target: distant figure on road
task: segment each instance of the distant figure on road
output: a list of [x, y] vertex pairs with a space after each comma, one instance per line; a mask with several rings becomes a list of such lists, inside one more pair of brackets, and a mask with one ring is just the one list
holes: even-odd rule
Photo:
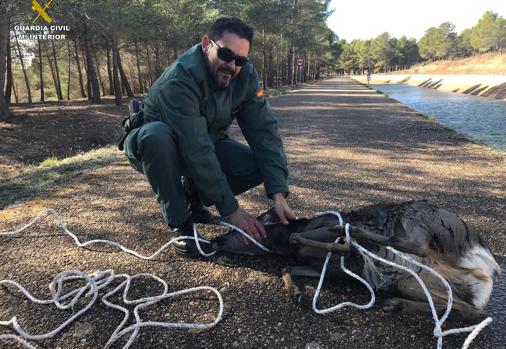
[[[240, 207], [235, 196], [263, 182], [267, 196], [272, 199], [274, 208], [281, 221], [286, 224], [295, 217], [285, 199], [289, 191], [287, 183], [288, 174], [286, 157], [281, 138], [278, 132], [278, 123], [259, 84], [256, 69], [248, 62], [253, 36], [253, 30], [238, 18], [232, 17], [218, 18], [200, 42], [185, 52], [167, 68], [150, 89], [144, 100], [144, 124], [130, 133], [125, 141], [125, 153], [134, 167], [146, 176], [159, 202], [165, 222], [181, 236], [193, 236], [193, 222], [209, 223], [215, 220], [205, 206], [215, 205], [221, 216], [229, 216], [231, 223], [240, 228], [260, 242], [266, 233], [260, 221]], [[194, 240], [183, 240], [174, 243], [175, 251], [186, 256], [198, 255]], [[229, 138], [228, 129], [235, 117], [250, 147]]]
[[370, 70], [368, 70], [367, 76], [367, 80], [368, 86], [371, 80], [371, 74]]

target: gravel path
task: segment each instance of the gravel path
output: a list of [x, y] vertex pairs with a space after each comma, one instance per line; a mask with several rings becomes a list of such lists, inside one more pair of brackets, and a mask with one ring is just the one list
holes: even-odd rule
[[[482, 234], [494, 254], [503, 259], [506, 255], [505, 223], [506, 219], [506, 167], [504, 154], [468, 141], [465, 137], [427, 120], [408, 108], [351, 80], [334, 78], [271, 99], [271, 105], [279, 117], [290, 169], [290, 203], [300, 217], [329, 209], [339, 210], [367, 204], [403, 200], [426, 199], [458, 214]], [[67, 269], [77, 269], [89, 272], [111, 268], [120, 273], [151, 272], [167, 280], [173, 290], [202, 285], [216, 286], [222, 293], [225, 303], [224, 319], [215, 328], [204, 332], [163, 329], [143, 329], [133, 346], [142, 348], [435, 348], [436, 342], [432, 335], [433, 324], [429, 316], [383, 313], [378, 305], [368, 311], [345, 309], [322, 317], [287, 301], [279, 270], [290, 262], [278, 257], [261, 258], [228, 256], [217, 259], [184, 259], [167, 250], [157, 261], [143, 261], [108, 248], [78, 249], [50, 218], [16, 238], [0, 238], [0, 279], [9, 278], [20, 282], [37, 296], [48, 297], [47, 285], [57, 273]], [[61, 214], [70, 229], [83, 240], [102, 238], [118, 241], [144, 254], [154, 253], [169, 238], [147, 182], [122, 159], [111, 165], [80, 175], [72, 184], [55, 190], [47, 197], [32, 200], [0, 211], [0, 230], [11, 228], [29, 220], [44, 206], [54, 207]], [[43, 348], [102, 348], [123, 315], [98, 304], [90, 312], [54, 338], [38, 343]], [[15, 292], [0, 288], [0, 320], [17, 314], [20, 322], [34, 333], [51, 330], [69, 313], [32, 305]], [[205, 294], [163, 303], [142, 313], [144, 319], [210, 321], [216, 312], [215, 300]], [[327, 282], [321, 300], [322, 306], [329, 306], [343, 300], [367, 302], [367, 292], [355, 282]], [[481, 333], [472, 348], [504, 348], [504, 319], [499, 319]], [[257, 215], [269, 207], [260, 186], [239, 197], [241, 205]], [[133, 294], [146, 296], [158, 291], [151, 283], [137, 282], [134, 286]], [[460, 348], [466, 336], [458, 335], [445, 339], [445, 348]], [[314, 292], [317, 280], [303, 279], [297, 281], [309, 292]], [[5, 341], [0, 348], [14, 348], [15, 344]], [[235, 126], [232, 134], [240, 134]]]

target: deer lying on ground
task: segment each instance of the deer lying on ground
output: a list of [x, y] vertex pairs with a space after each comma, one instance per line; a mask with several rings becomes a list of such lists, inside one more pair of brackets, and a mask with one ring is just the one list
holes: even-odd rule
[[[464, 221], [454, 214], [424, 201], [384, 204], [363, 207], [342, 213], [345, 222], [350, 224], [350, 236], [365, 248], [379, 256], [402, 265], [408, 265], [384, 246], [391, 246], [407, 254], [416, 260], [434, 269], [450, 283], [453, 293], [453, 310], [466, 321], [486, 317], [485, 307], [490, 299], [494, 281], [498, 280], [500, 267], [479, 235], [470, 229]], [[267, 238], [261, 243], [275, 254], [294, 257], [301, 266], [288, 267], [283, 277], [292, 297], [298, 300], [304, 299], [291, 280], [291, 276], [319, 277], [323, 262], [328, 252], [334, 252], [333, 259], [344, 253], [350, 253], [345, 263], [350, 270], [366, 279], [377, 290], [393, 292], [399, 295], [383, 302], [384, 311], [430, 312], [425, 294], [414, 277], [403, 270], [377, 262], [365, 261], [360, 254], [341, 242], [334, 243], [338, 236], [344, 237], [344, 227], [340, 226], [336, 216], [332, 214], [325, 214], [311, 218], [298, 219], [286, 225], [279, 223], [274, 212], [271, 210], [259, 217], [267, 232]], [[238, 233], [230, 232], [212, 240], [212, 248], [217, 251], [254, 255], [262, 255], [267, 253], [253, 244], [244, 245]], [[416, 268], [416, 272], [423, 280], [430, 292], [437, 310], [446, 309], [447, 294], [443, 284], [432, 274], [420, 268]], [[333, 277], [348, 277], [345, 273], [337, 269], [329, 272]], [[332, 259], [330, 265], [339, 266]]]

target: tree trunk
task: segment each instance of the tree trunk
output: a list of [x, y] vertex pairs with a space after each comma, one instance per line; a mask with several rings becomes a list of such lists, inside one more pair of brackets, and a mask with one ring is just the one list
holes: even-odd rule
[[19, 57], [21, 64], [25, 82], [26, 87], [27, 91], [27, 96], [29, 105], [30, 104], [32, 104], [32, 99], [29, 81], [28, 78], [24, 63], [23, 57], [18, 40], [17, 35], [15, 35], [15, 39], [18, 51]]
[[10, 116], [10, 112], [9, 107], [7, 103], [4, 95], [2, 90], [2, 93], [0, 93], [0, 121], [6, 121], [8, 120]]
[[269, 87], [275, 86], [274, 85], [274, 78], [275, 74], [274, 67], [272, 50], [269, 51], [268, 75], [267, 78], [268, 76], [267, 82]]
[[[9, 75], [9, 69], [8, 65], [10, 60], [9, 58], [10, 54], [10, 46], [9, 42], [10, 38], [10, 33], [9, 29], [10, 27], [9, 20], [4, 19], [0, 20], [0, 121], [7, 121], [11, 114], [9, 108], [9, 102], [6, 98], [6, 95], [9, 90], [8, 85], [9, 82], [7, 77], [7, 85], [5, 89], [5, 95], [4, 93], [5, 75], [6, 69]], [[1, 2], [1, 8], [4, 9], [5, 2]], [[9, 18], [8, 16], [5, 17]]]
[[58, 100], [60, 100], [58, 93], [58, 84], [54, 67], [52, 60], [47, 47], [45, 43], [44, 46], [47, 60], [49, 65], [55, 89], [56, 94], [57, 92]]
[[88, 36], [87, 25], [88, 24], [84, 23], [84, 35], [85, 55], [89, 82], [91, 85], [92, 98], [91, 99], [92, 103], [96, 104], [101, 102], [99, 82], [98, 83], [97, 75], [95, 69], [91, 51], [90, 44]]
[[267, 69], [266, 56], [265, 37], [265, 30], [266, 29], [262, 28], [262, 87], [265, 91], [267, 88]]
[[286, 67], [287, 65], [287, 74], [286, 81], [288, 85], [292, 85], [293, 83], [293, 67], [294, 51], [294, 47], [292, 46], [290, 46], [288, 53]]
[[127, 78], [122, 65], [120, 53], [116, 43], [113, 48], [116, 52], [117, 65], [119, 70], [120, 75], [122, 84], [128, 97], [133, 98], [134, 96]]
[[[287, 63], [287, 68], [288, 74], [287, 81], [289, 85], [293, 85], [294, 84], [295, 72], [295, 66], [294, 61], [295, 63], [295, 57], [294, 46], [291, 42], [290, 44], [289, 53], [288, 52]], [[297, 15], [297, 8], [298, 0], [293, 0], [292, 7], [290, 15], [290, 28], [295, 28], [295, 24]]]
[[86, 98], [87, 97], [84, 89], [83, 79], [81, 69], [79, 58], [78, 50], [77, 45], [77, 40], [78, 39], [74, 38], [75, 59], [76, 61], [77, 69], [78, 73], [79, 83], [81, 95], [82, 98]]
[[307, 67], [305, 75], [306, 77], [306, 81], [309, 81], [311, 79], [310, 76], [310, 69], [311, 55], [311, 51], [309, 51], [307, 56], [307, 60], [306, 65], [307, 63]]
[[135, 46], [136, 62], [138, 79], [139, 87], [139, 93], [141, 93], [141, 95], [144, 91], [142, 82], [142, 78], [141, 74], [139, 56], [139, 47], [137, 42], [135, 42]]
[[15, 101], [16, 104], [19, 104], [19, 97], [16, 86], [14, 82], [13, 80], [13, 82], [12, 89], [14, 93]]
[[[13, 84], [12, 75], [12, 69], [11, 64], [12, 58], [10, 50], [10, 34], [9, 30], [10, 26], [9, 20], [4, 19], [0, 20], [0, 121], [7, 121], [11, 115], [9, 108], [10, 98], [10, 88], [9, 84]], [[7, 83], [5, 87], [5, 91], [4, 93], [5, 75], [6, 70], [7, 72]], [[5, 3], [2, 3], [2, 11], [4, 8]], [[9, 79], [9, 73], [10, 75], [10, 82]], [[18, 101], [16, 97], [16, 103]], [[9, 97], [7, 100], [6, 96]], [[3, 16], [8, 18], [8, 16]]]
[[[122, 104], [122, 99], [121, 88], [119, 79], [118, 66], [118, 62], [116, 52], [113, 48], [112, 53], [112, 62], [113, 80], [114, 90], [115, 100], [116, 106], [121, 106]], [[114, 43], [113, 46], [114, 48]]]
[[42, 54], [42, 49], [40, 40], [39, 39], [37, 40], [38, 44], [38, 49], [39, 65], [39, 69], [40, 89], [40, 101], [43, 102], [45, 101], [44, 86], [43, 73]]
[[167, 54], [165, 56], [167, 59], [167, 66], [169, 65], [171, 61], [170, 57], [170, 53], [167, 49]]
[[0, 20], [0, 92], [5, 98], [4, 90], [5, 80], [5, 76], [7, 69], [7, 61], [9, 46], [10, 37], [9, 28], [9, 21], [4, 19]]
[[111, 67], [111, 60], [110, 47], [108, 42], [107, 47], [107, 68], [109, 83], [109, 95], [113, 95], [114, 94], [114, 90], [113, 77]]
[[57, 82], [57, 91], [58, 100], [61, 101], [63, 100], [63, 96], [62, 92], [61, 83], [58, 65], [57, 61], [58, 61], [56, 54], [55, 46], [54, 45], [54, 41], [51, 41], [52, 50], [53, 56]]
[[278, 59], [276, 59], [276, 83], [275, 81], [276, 86], [279, 86], [283, 84], [283, 75], [282, 62], [281, 65]]
[[297, 80], [296, 82], [297, 75], [296, 77], [297, 71], [296, 63], [297, 51], [296, 53], [294, 48], [293, 52], [292, 59], [290, 63], [290, 68], [292, 71], [292, 80], [291, 85], [296, 84]]
[[[146, 55], [148, 68], [149, 78], [149, 85], [151, 86], [153, 83], [153, 73], [152, 71], [150, 58], [148, 45], [147, 43], [145, 47], [146, 51]], [[147, 91], [147, 86], [146, 89]]]
[[[178, 43], [176, 39], [173, 39], [173, 51], [174, 59], [175, 61], [178, 57], [178, 52], [177, 47], [178, 49]], [[168, 63], [169, 66], [170, 62], [170, 60]]]
[[[6, 93], [4, 96], [4, 75], [6, 68], [8, 72], [5, 58], [9, 56], [7, 49], [10, 45], [8, 44], [9, 38], [9, 25], [1, 24], [0, 25], [0, 46], [2, 46], [0, 49], [0, 67], [1, 74], [0, 79], [0, 121], [7, 121], [11, 114], [9, 108], [9, 101], [6, 97], [8, 91], [9, 91], [7, 83], [6, 89]], [[7, 22], [6, 20], [2, 22]], [[7, 27], [5, 29], [4, 25]]]
[[11, 98], [13, 82], [12, 61], [12, 53], [11, 49], [10, 40], [8, 40], [7, 43], [7, 60], [6, 65], [7, 69], [6, 76], [5, 97], [5, 98], [7, 105], [11, 105]]
[[81, 48], [81, 54], [83, 58], [84, 68], [86, 77], [86, 81], [85, 85], [86, 91], [88, 97], [87, 98], [90, 102], [92, 98], [92, 92], [91, 87], [90, 76], [88, 73], [88, 67], [86, 58], [86, 54], [84, 46], [84, 44]]
[[94, 45], [91, 45], [93, 56], [96, 66], [97, 73], [100, 86], [102, 90], [102, 96], [105, 96], [106, 94], [106, 93], [101, 75], [100, 71], [100, 67], [99, 62], [97, 58], [95, 47]]
[[287, 66], [285, 63], [284, 57], [283, 53], [280, 53], [278, 58], [279, 60], [281, 75], [280, 73], [281, 79], [281, 83], [283, 86], [287, 84]]
[[314, 57], [312, 66], [311, 71], [311, 78], [314, 82], [316, 79], [316, 63], [317, 65], [316, 54], [315, 57]]
[[71, 74], [71, 54], [70, 41], [67, 41], [67, 45], [68, 61], [68, 70], [67, 89], [67, 100], [70, 100], [70, 92]]
[[159, 44], [157, 41], [155, 44], [155, 81], [161, 75], [160, 56], [160, 49]]

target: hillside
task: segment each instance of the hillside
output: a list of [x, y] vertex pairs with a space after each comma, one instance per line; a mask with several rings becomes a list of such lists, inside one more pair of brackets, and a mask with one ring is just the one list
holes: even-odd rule
[[506, 75], [506, 53], [488, 53], [462, 59], [454, 60], [447, 60], [428, 63], [424, 63], [417, 65], [410, 69], [398, 73], [407, 74], [468, 74], [491, 75]]
[[[419, 64], [410, 69], [402, 71], [391, 72], [384, 74], [373, 74], [369, 84], [399, 84], [423, 87], [449, 92], [456, 92], [473, 95], [506, 100], [506, 53], [488, 53], [467, 58], [456, 60], [448, 60]], [[368, 83], [366, 75], [356, 75], [352, 78], [362, 83]]]

